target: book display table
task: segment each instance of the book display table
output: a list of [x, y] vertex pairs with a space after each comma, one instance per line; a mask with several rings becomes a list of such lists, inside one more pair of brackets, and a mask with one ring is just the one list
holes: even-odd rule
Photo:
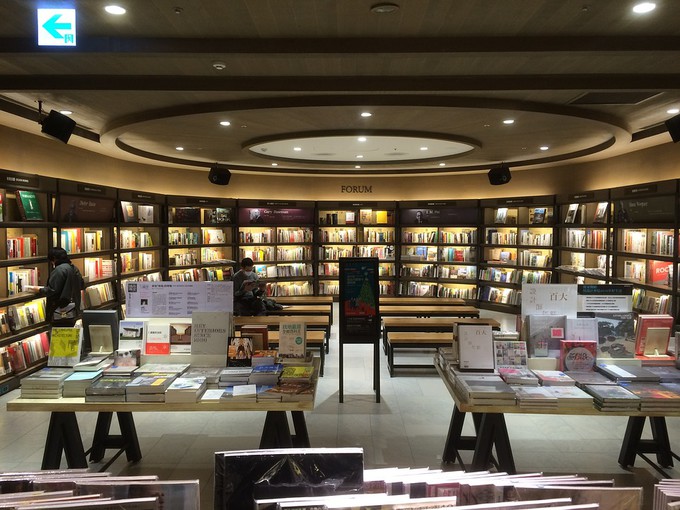
[[[16, 399], [7, 403], [7, 411], [38, 412], [51, 412], [41, 469], [58, 469], [64, 452], [69, 468], [88, 468], [87, 454], [91, 462], [101, 461], [106, 449], [119, 449], [117, 456], [124, 451], [129, 462], [140, 461], [142, 456], [132, 413], [145, 412], [197, 412], [254, 411], [267, 413], [259, 448], [310, 447], [304, 412], [313, 410], [315, 402], [274, 402], [270, 403], [238, 402], [156, 403], [134, 402], [87, 402], [82, 398], [41, 399]], [[76, 416], [77, 412], [98, 412], [92, 446], [89, 451], [85, 452]], [[110, 428], [114, 412], [120, 426], [121, 435], [111, 435]], [[291, 414], [294, 431], [290, 430], [286, 413]]]
[[[665, 419], [667, 417], [680, 417], [680, 411], [672, 412], [644, 412], [640, 411], [602, 412], [593, 407], [528, 409], [517, 406], [471, 405], [462, 397], [439, 365], [435, 363], [438, 373], [454, 402], [454, 406], [442, 458], [443, 463], [459, 463], [464, 466], [460, 454], [461, 450], [473, 451], [473, 457], [469, 469], [473, 471], [486, 469], [493, 464], [500, 471], [515, 474], [516, 470], [509, 436], [505, 420], [505, 414], [541, 414], [599, 416], [617, 416], [628, 417], [628, 422], [617, 462], [624, 468], [633, 466], [636, 456], [639, 456], [665, 477], [671, 477], [661, 468], [673, 466], [673, 458], [680, 459], [671, 449]], [[463, 425], [467, 413], [471, 413], [475, 429], [475, 436], [462, 436]], [[641, 439], [645, 421], [649, 419], [652, 439]], [[656, 455], [656, 462], [647, 456], [650, 452]], [[496, 458], [492, 455], [495, 447]]]

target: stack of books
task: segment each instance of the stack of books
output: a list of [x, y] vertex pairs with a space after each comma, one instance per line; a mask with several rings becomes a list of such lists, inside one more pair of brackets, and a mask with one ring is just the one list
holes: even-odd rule
[[112, 376], [103, 374], [101, 378], [91, 384], [85, 391], [85, 402], [126, 402], [126, 386], [131, 380], [131, 376], [117, 375]]
[[111, 354], [89, 354], [73, 367], [75, 371], [100, 371], [113, 365], [113, 358]]
[[631, 365], [621, 366], [605, 363], [597, 363], [596, 369], [610, 379], [618, 383], [625, 382], [634, 382], [638, 383], [645, 382], [652, 382], [656, 383], [660, 382], [660, 377], [656, 374], [644, 367]]
[[533, 386], [513, 385], [512, 387], [516, 394], [518, 401], [519, 407], [525, 409], [533, 409], [558, 408], [558, 398], [550, 392], [547, 387], [537, 386]]
[[593, 408], [593, 397], [577, 386], [550, 386], [545, 388], [551, 394], [557, 398], [557, 408]]
[[262, 395], [257, 397], [262, 401], [265, 399], [269, 400], [273, 399], [276, 400], [276, 394], [280, 397], [281, 401], [288, 402], [301, 402], [312, 401], [314, 397], [314, 385], [310, 382], [285, 382], [273, 387]]
[[248, 384], [267, 385], [273, 386], [277, 385], [283, 370], [283, 366], [280, 364], [273, 364], [269, 365], [260, 365], [252, 367], [252, 371], [248, 379]]
[[654, 412], [677, 412], [680, 408], [680, 394], [674, 389], [678, 386], [674, 384], [646, 383], [622, 383], [619, 385], [629, 391], [640, 399], [640, 410]]
[[62, 392], [64, 381], [73, 371], [69, 368], [46, 367], [26, 377], [21, 380], [21, 398], [36, 398], [57, 399], [62, 397]]
[[202, 376], [192, 377], [180, 376], [173, 380], [165, 392], [165, 403], [197, 402], [206, 390], [207, 386], [206, 378]]
[[165, 402], [165, 393], [171, 384], [177, 377], [175, 374], [164, 372], [149, 372], [138, 375], [126, 385], [126, 401], [131, 402]]
[[193, 378], [198, 377], [205, 377], [206, 381], [206, 389], [217, 389], [223, 367], [191, 367], [181, 375], [185, 377]]
[[136, 372], [137, 376], [146, 373], [159, 373], [172, 374], [176, 376], [181, 375], [189, 369], [190, 365], [187, 363], [146, 363], [137, 368]]
[[585, 385], [584, 390], [594, 397], [594, 402], [595, 408], [601, 411], [623, 411], [638, 410], [640, 405], [640, 398], [627, 390], [617, 385]]
[[278, 351], [274, 349], [269, 349], [265, 350], [258, 350], [254, 351], [251, 361], [251, 366], [254, 367], [262, 365], [272, 365], [276, 363], [278, 356]]
[[545, 386], [575, 386], [575, 380], [564, 373], [564, 372], [556, 370], [533, 370], [534, 374], [538, 377], [540, 385]]
[[292, 383], [310, 383], [312, 379], [314, 372], [313, 366], [288, 365], [284, 367], [280, 375], [280, 380], [281, 384]]
[[540, 382], [533, 372], [526, 367], [508, 367], [506, 368], [499, 368], [498, 373], [505, 382], [511, 385], [517, 385], [538, 386]]
[[680, 383], [680, 371], [676, 367], [670, 366], [645, 366], [646, 369], [651, 372], [655, 375], [659, 377], [659, 381], [662, 383]]
[[241, 384], [225, 388], [221, 398], [222, 401], [238, 401], [255, 402], [257, 394], [257, 386], [254, 384]]
[[474, 405], [479, 405], [514, 406], [516, 403], [516, 394], [512, 387], [511, 387], [497, 375], [491, 374], [484, 375], [461, 375], [456, 377], [456, 383], [458, 390], [468, 403]]
[[225, 388], [231, 386], [247, 384], [252, 371], [252, 367], [226, 367], [228, 368], [223, 368], [220, 374], [218, 385], [219, 388]]
[[67, 398], [72, 397], [85, 397], [85, 392], [88, 387], [102, 376], [102, 370], [96, 371], [80, 371], [74, 372], [67, 377], [63, 385], [63, 397]]
[[586, 384], [602, 384], [615, 385], [616, 383], [601, 373], [594, 371], [589, 372], [573, 372], [569, 373], [569, 377], [570, 377], [574, 380], [577, 387], [583, 389]]

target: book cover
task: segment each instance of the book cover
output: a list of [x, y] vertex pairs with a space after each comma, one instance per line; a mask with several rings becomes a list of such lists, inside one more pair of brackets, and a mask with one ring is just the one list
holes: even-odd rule
[[22, 221], [43, 221], [43, 216], [38, 198], [34, 191], [17, 190], [16, 192], [17, 204]]
[[599, 202], [597, 205], [593, 221], [595, 223], [605, 223], [607, 218], [607, 211], [609, 206], [608, 202]]
[[283, 358], [305, 358], [306, 354], [306, 323], [302, 322], [282, 321], [279, 327], [279, 355]]
[[148, 224], [154, 223], [154, 205], [141, 205], [141, 204], [137, 206], [137, 217], [139, 223]]
[[526, 316], [528, 339], [529, 355], [533, 357], [558, 357], [560, 352], [560, 341], [565, 338], [566, 319], [566, 315], [540, 315], [532, 314]]
[[[672, 316], [667, 314], [639, 314], [636, 326], [635, 347], [635, 354], [640, 355], [645, 355], [648, 332], [649, 328], [667, 328], [669, 337], [674, 325], [674, 320]], [[656, 329], [654, 334], [658, 337], [654, 340], [658, 345], [659, 341], [658, 336], [660, 331]], [[663, 354], [666, 354], [665, 349]]]
[[250, 367], [251, 365], [253, 352], [252, 343], [252, 339], [249, 337], [229, 337], [229, 342], [227, 364], [230, 367]]
[[650, 260], [648, 263], [648, 283], [652, 285], [672, 286], [673, 263], [669, 261]]
[[492, 334], [492, 327], [488, 325], [466, 325], [460, 324], [457, 328], [456, 340], [458, 344], [460, 368], [464, 370], [493, 370], [495, 358], [494, 355], [494, 346]]
[[186, 354], [191, 353], [192, 331], [192, 324], [189, 322], [182, 322], [174, 321], [169, 324], [170, 332], [170, 354]]
[[508, 208], [498, 208], [495, 213], [494, 222], [494, 223], [499, 224], [505, 224], [507, 220]]
[[546, 220], [546, 208], [541, 207], [541, 208], [537, 207], [533, 209], [533, 213], [532, 224], [541, 224], [545, 222]]
[[162, 323], [151, 321], [148, 322], [147, 329], [147, 335], [144, 348], [144, 353], [148, 355], [163, 355], [170, 354], [170, 325], [166, 323]]
[[113, 365], [119, 367], [127, 366], [134, 367], [139, 367], [141, 359], [141, 349], [118, 349], [114, 352], [113, 361]]
[[138, 320], [122, 319], [119, 324], [119, 340], [118, 345], [119, 349], [129, 350], [132, 349], [142, 349], [144, 343], [146, 328], [148, 321], [144, 320]]
[[493, 347], [495, 354], [495, 369], [506, 368], [527, 367], [527, 347], [526, 342], [517, 340], [493, 340]]
[[133, 393], [164, 393], [177, 376], [172, 374], [164, 373], [147, 373], [134, 377], [126, 386], [126, 394]]
[[80, 361], [83, 339], [81, 328], [66, 328], [54, 327], [51, 331], [50, 345], [48, 357], [48, 366], [53, 367], [73, 367]]
[[121, 201], [121, 210], [123, 218], [123, 223], [137, 223], [137, 213], [136, 209], [137, 207], [135, 203], [125, 201]]
[[575, 203], [569, 205], [565, 218], [564, 223], [575, 223], [576, 217], [577, 212], [579, 207], [579, 204]]
[[566, 320], [565, 340], [592, 340], [597, 341], [599, 337], [598, 330], [598, 320], [594, 317], [584, 317], [574, 318], [568, 317]]
[[598, 359], [609, 358], [633, 358], [635, 351], [635, 341], [636, 343], [634, 312], [598, 312], [594, 314], [598, 324], [598, 351], [597, 355]]
[[646, 356], [667, 356], [669, 343], [670, 340], [671, 328], [665, 327], [647, 327], [646, 337], [643, 355]]
[[112, 329], [110, 325], [94, 324], [90, 324], [88, 327], [91, 351], [94, 354], [105, 354], [112, 353], [114, 349], [114, 345]]
[[266, 325], [250, 325], [246, 324], [241, 326], [241, 331], [242, 335], [251, 337], [253, 342], [253, 347], [254, 351], [261, 351], [269, 349], [269, 340], [268, 329]]
[[582, 372], [593, 371], [597, 353], [597, 340], [561, 340], [560, 370], [564, 372]]
[[191, 336], [191, 343], [190, 350], [191, 354], [227, 355], [228, 351], [228, 340], [232, 333], [233, 322], [231, 314], [223, 312], [192, 311]]

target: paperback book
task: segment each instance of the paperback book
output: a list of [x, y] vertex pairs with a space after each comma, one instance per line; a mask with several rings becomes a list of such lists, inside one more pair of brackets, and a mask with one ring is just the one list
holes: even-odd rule
[[83, 339], [82, 328], [68, 328], [54, 327], [51, 331], [50, 345], [47, 365], [51, 367], [74, 367], [81, 359], [81, 354]]

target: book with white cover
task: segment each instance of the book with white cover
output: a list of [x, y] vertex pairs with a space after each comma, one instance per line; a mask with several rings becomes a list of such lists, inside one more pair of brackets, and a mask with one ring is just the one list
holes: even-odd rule
[[119, 337], [118, 348], [124, 350], [143, 349], [144, 340], [146, 335], [147, 320], [133, 319], [122, 319], [119, 324]]
[[195, 402], [200, 399], [201, 396], [206, 389], [206, 377], [177, 377], [166, 390], [165, 401], [169, 403], [180, 402]]
[[299, 321], [281, 321], [279, 328], [279, 355], [283, 358], [305, 358], [306, 354], [306, 323]]
[[227, 355], [228, 341], [233, 325], [232, 314], [223, 312], [216, 312], [194, 311], [192, 315], [191, 354]]
[[459, 350], [459, 360], [460, 368], [464, 370], [488, 370], [492, 371], [494, 368], [494, 348], [492, 336], [492, 327], [489, 325], [476, 325], [460, 324], [457, 329], [457, 339]]
[[166, 322], [161, 322], [149, 321], [147, 328], [147, 333], [144, 350], [144, 353], [148, 355], [170, 354], [170, 325]]

